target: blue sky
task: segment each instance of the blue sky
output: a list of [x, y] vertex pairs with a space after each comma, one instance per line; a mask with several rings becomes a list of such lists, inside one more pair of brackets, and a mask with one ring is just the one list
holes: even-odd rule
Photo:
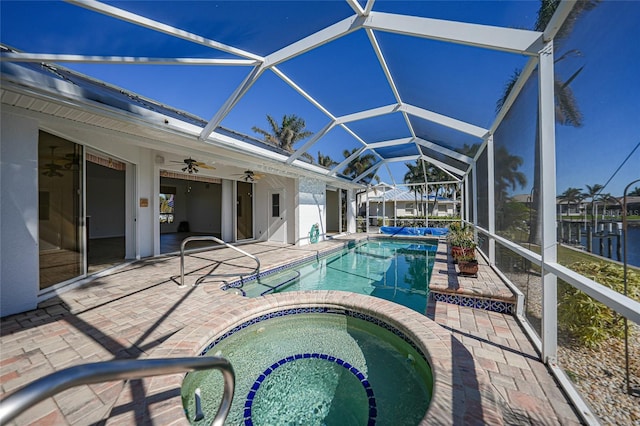
[[[570, 38], [563, 46], [563, 50], [578, 49], [579, 55], [556, 63], [556, 72], [564, 81], [581, 66], [585, 68], [571, 84], [576, 101], [583, 115], [583, 126], [579, 128], [557, 126], [557, 187], [559, 193], [571, 186], [581, 188], [585, 185], [603, 184], [607, 181], [640, 141], [640, 42], [640, 2], [628, 2], [613, 1], [601, 3], [596, 9], [587, 13]], [[639, 147], [604, 191], [621, 196], [624, 188], [629, 182], [640, 178], [640, 151]]]
[[[605, 2], [585, 16], [564, 49], [579, 49], [580, 54], [556, 64], [558, 75], [565, 79], [581, 66], [585, 67], [571, 86], [584, 117], [584, 125], [579, 129], [557, 126], [558, 170], [557, 191], [606, 181], [640, 139], [640, 84], [637, 77], [640, 73], [640, 39], [640, 2]], [[523, 56], [427, 40], [412, 40], [396, 34], [376, 33], [404, 101], [488, 128], [495, 117], [495, 104], [512, 72], [527, 62]], [[162, 57], [232, 57], [226, 54], [108, 18], [63, 2], [0, 1], [2, 43], [29, 52]], [[229, 2], [163, 2], [135, 1], [112, 4], [261, 55], [353, 14], [346, 2], [241, 1]], [[359, 31], [282, 64], [278, 67], [337, 116], [396, 102], [363, 31]], [[203, 67], [124, 65], [63, 64], [68, 67], [202, 117], [209, 120], [247, 74], [248, 67]], [[304, 117], [310, 130], [316, 132], [329, 122], [327, 117], [268, 70], [223, 122], [224, 126], [256, 137], [251, 126], [267, 127], [266, 113], [278, 118], [287, 113]], [[532, 28], [539, 5], [537, 1], [494, 2], [484, 1], [416, 1], [412, 2], [378, 1], [374, 10], [520, 28]], [[339, 128], [310, 150], [314, 157], [319, 150], [340, 162], [343, 150], [361, 146]], [[367, 142], [377, 141], [398, 129], [402, 121], [392, 117], [353, 125]], [[626, 183], [640, 177], [640, 148], [605, 191], [620, 194]], [[453, 149], [473, 139], [451, 136], [451, 132], [422, 122], [419, 127], [434, 140], [444, 139]], [[400, 181], [406, 169], [402, 162], [393, 166], [393, 172]], [[526, 160], [523, 169], [528, 174], [532, 163]]]

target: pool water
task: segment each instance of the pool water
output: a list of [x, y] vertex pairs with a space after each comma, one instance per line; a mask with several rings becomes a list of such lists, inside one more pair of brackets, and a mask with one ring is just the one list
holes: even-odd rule
[[424, 314], [426, 309], [429, 282], [437, 248], [437, 242], [380, 239], [367, 241], [354, 247], [318, 260], [274, 274], [267, 275], [243, 284], [241, 291], [250, 298], [274, 292], [305, 290], [343, 290], [377, 297], [403, 305]]
[[[431, 398], [433, 382], [430, 367], [421, 354], [407, 341], [390, 330], [366, 320], [342, 314], [341, 313], [298, 313], [267, 319], [246, 326], [209, 348], [205, 354], [225, 357], [232, 363], [236, 377], [236, 390], [226, 425], [365, 425], [370, 424], [416, 425], [424, 417]], [[219, 405], [223, 387], [222, 375], [216, 371], [189, 373], [182, 384], [182, 397], [187, 417], [192, 424], [210, 424]], [[195, 422], [195, 394], [197, 388], [201, 397], [204, 419]]]

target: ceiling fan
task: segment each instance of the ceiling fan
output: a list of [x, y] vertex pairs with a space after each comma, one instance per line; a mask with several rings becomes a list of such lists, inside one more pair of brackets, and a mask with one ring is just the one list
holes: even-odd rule
[[190, 157], [183, 160], [182, 162], [178, 161], [171, 161], [174, 163], [178, 163], [186, 165], [181, 170], [190, 174], [199, 172], [199, 168], [208, 169], [212, 170], [216, 168], [205, 163], [198, 161]]
[[42, 174], [48, 177], [61, 177], [64, 175], [60, 171], [64, 167], [56, 163], [55, 162], [54, 150], [58, 147], [54, 146], [50, 146], [51, 152], [51, 162], [43, 165], [44, 170]]
[[72, 169], [76, 170], [79, 168], [81, 161], [81, 157], [79, 154], [75, 153], [70, 153], [65, 155], [66, 164], [65, 162], [64, 167], [64, 168], [68, 170]]
[[256, 173], [254, 171], [250, 170], [246, 170], [241, 174], [237, 174], [237, 176], [242, 176], [242, 178], [241, 179], [247, 182], [254, 182], [264, 177], [264, 174]]

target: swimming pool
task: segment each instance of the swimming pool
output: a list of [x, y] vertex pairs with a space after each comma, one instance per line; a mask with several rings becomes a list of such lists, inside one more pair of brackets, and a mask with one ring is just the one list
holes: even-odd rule
[[[428, 409], [433, 390], [433, 376], [424, 354], [403, 332], [379, 319], [351, 310], [317, 307], [290, 309], [259, 316], [239, 325], [211, 343], [203, 351], [204, 355], [223, 356], [232, 363], [236, 376], [236, 392], [226, 424], [257, 424], [353, 425], [374, 424], [414, 425], [420, 423]], [[186, 415], [192, 424], [209, 424], [219, 406], [223, 380], [218, 372], [190, 372], [183, 381], [181, 392]], [[196, 398], [201, 408], [197, 409]]]
[[373, 296], [394, 302], [410, 308], [423, 314], [426, 309], [429, 282], [437, 248], [437, 241], [429, 240], [410, 240], [372, 239], [330, 255], [275, 273], [265, 273], [255, 280], [233, 283], [222, 288], [228, 290], [235, 289], [245, 295], [251, 297], [272, 293], [302, 290], [340, 290]]

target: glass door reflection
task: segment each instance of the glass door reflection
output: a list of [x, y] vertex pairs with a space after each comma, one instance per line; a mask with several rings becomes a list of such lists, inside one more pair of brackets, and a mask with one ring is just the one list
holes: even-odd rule
[[40, 272], [40, 290], [85, 274], [85, 267], [83, 209], [82, 195], [83, 191], [83, 155], [82, 146], [42, 131], [39, 135], [38, 175], [39, 179], [39, 242]]

